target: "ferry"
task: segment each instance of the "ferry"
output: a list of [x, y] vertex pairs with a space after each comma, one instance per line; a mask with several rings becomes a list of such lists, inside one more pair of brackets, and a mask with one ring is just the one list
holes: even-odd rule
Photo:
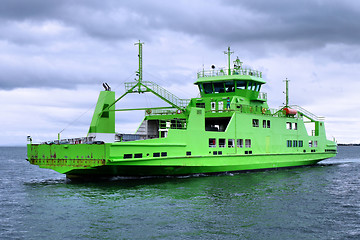
[[[140, 177], [147, 176], [165, 176], [220, 173], [313, 165], [322, 160], [333, 157], [337, 154], [337, 145], [335, 140], [326, 140], [324, 117], [319, 117], [299, 106], [289, 105], [288, 94], [288, 80], [286, 80], [286, 98], [285, 105], [276, 109], [270, 108], [267, 102], [267, 94], [261, 91], [265, 82], [261, 71], [244, 67], [238, 57], [231, 65], [231, 52], [230, 47], [223, 53], [227, 54], [228, 67], [216, 69], [214, 65], [209, 71], [204, 69], [197, 73], [197, 80], [194, 84], [199, 88], [199, 97], [188, 99], [181, 99], [155, 83], [142, 80], [142, 52], [143, 42], [134, 43], [139, 47], [139, 67], [136, 73], [136, 81], [125, 83], [125, 92], [117, 98], [107, 83], [103, 84], [104, 90], [100, 92], [90, 125], [87, 136], [69, 139], [61, 139], [59, 135], [57, 140], [34, 144], [28, 135], [27, 156], [29, 163], [65, 174], [69, 178], [79, 177], [128, 176]], [[115, 104], [130, 93], [152, 93], [167, 103], [167, 107], [116, 109]], [[117, 133], [115, 129], [115, 112], [120, 111], [138, 111], [144, 111], [145, 116], [134, 134]]]

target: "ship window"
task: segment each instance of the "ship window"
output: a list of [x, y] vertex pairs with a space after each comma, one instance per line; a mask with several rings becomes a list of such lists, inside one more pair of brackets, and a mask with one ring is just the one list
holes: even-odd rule
[[212, 131], [225, 132], [226, 129], [229, 123], [230, 119], [230, 117], [225, 117], [227, 118], [206, 118], [205, 121], [205, 131]]
[[209, 138], [209, 147], [211, 148], [215, 148], [216, 146], [216, 139], [214, 138]]
[[134, 154], [134, 158], [142, 158], [142, 153], [136, 153], [138, 154]]
[[313, 146], [313, 142], [311, 141], [309, 141], [309, 147], [312, 147]]
[[316, 147], [318, 146], [318, 142], [316, 141], [312, 142], [315, 144], [313, 144], [315, 148]]
[[299, 142], [299, 147], [303, 147], [303, 141], [301, 139]]
[[253, 91], [255, 91], [257, 87], [257, 84], [255, 83], [253, 83], [252, 88]]
[[250, 90], [251, 90], [252, 86], [252, 82], [249, 82], [248, 85], [247, 89]]
[[259, 119], [252, 119], [253, 128], [254, 127], [259, 127]]
[[292, 129], [292, 123], [290, 122], [286, 122], [286, 128], [290, 130]]
[[218, 151], [218, 155], [222, 155], [222, 151]]
[[263, 128], [266, 128], [266, 120], [263, 120]]
[[217, 155], [217, 151], [213, 151], [213, 155]]
[[234, 148], [235, 146], [235, 140], [233, 139], [228, 139], [228, 148]]
[[219, 147], [221, 148], [225, 148], [226, 144], [226, 143], [225, 139], [219, 139]]
[[245, 139], [245, 147], [247, 148], [251, 148], [251, 139]]
[[205, 103], [196, 103], [196, 107], [199, 108], [205, 108]]
[[235, 86], [233, 81], [228, 81], [230, 82], [225, 82], [225, 88], [226, 92], [234, 92], [235, 90]]
[[222, 82], [218, 83], [214, 83], [214, 93], [224, 93], [225, 91], [224, 87], [224, 83]]
[[243, 90], [246, 89], [246, 81], [240, 80], [242, 81], [236, 81], [236, 88], [239, 89]]
[[161, 157], [166, 157], [167, 156], [167, 152], [161, 152]]
[[292, 129], [297, 130], [297, 123], [293, 123], [292, 128]]
[[187, 156], [191, 156], [191, 151], [189, 151], [187, 152], [186, 153]]
[[214, 92], [213, 91], [212, 84], [210, 83], [204, 83], [203, 85], [204, 91], [206, 94], [210, 94]]
[[261, 84], [258, 84], [256, 90], [258, 93], [260, 90]]
[[203, 88], [202, 84], [199, 84], [198, 87], [199, 87], [199, 91], [202, 93], [203, 92]]
[[133, 155], [131, 154], [124, 154], [124, 159], [127, 159], [132, 158]]
[[237, 146], [238, 148], [242, 148], [243, 146], [243, 139], [237, 139]]
[[291, 140], [287, 140], [287, 147], [292, 147], [292, 141]]
[[267, 120], [267, 128], [270, 128], [271, 126], [270, 120]]
[[293, 142], [293, 147], [297, 147], [298, 142], [299, 141], [295, 140]]
[[157, 153], [153, 153], [153, 157], [160, 157], [160, 153], [158, 151]]

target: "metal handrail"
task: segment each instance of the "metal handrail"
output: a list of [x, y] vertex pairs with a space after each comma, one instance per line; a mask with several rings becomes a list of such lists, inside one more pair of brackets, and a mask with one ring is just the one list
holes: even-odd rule
[[288, 107], [295, 109], [296, 110], [311, 120], [316, 121], [324, 121], [325, 119], [325, 117], [321, 117], [317, 116], [316, 115], [301, 107], [297, 105], [292, 105]]
[[228, 69], [210, 70], [203, 70], [197, 73], [197, 78], [206, 77], [222, 76], [229, 75], [246, 75], [253, 76], [257, 77], [262, 78], [262, 72], [257, 70], [244, 68], [231, 68], [230, 70], [230, 74], [228, 73]]
[[[142, 81], [142, 84], [144, 85], [164, 98], [178, 106], [184, 108], [189, 104], [190, 100], [191, 99], [181, 99], [157, 84], [153, 82], [147, 81]], [[127, 82], [129, 83], [125, 83], [125, 90], [127, 91], [133, 87], [137, 84], [139, 84], [136, 82]], [[145, 92], [148, 90], [143, 86], [139, 86], [140, 89], [135, 88], [132, 92]]]

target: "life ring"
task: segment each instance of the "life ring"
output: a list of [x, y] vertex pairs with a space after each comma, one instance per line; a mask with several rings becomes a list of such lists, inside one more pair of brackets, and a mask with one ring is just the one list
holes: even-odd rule
[[181, 114], [182, 112], [179, 108], [177, 111], [177, 114]]
[[253, 111], [252, 107], [249, 108], [251, 114]]
[[151, 114], [152, 112], [152, 110], [151, 109], [147, 109], [146, 112], [147, 114]]
[[266, 108], [262, 108], [262, 114], [265, 114], [266, 110]]

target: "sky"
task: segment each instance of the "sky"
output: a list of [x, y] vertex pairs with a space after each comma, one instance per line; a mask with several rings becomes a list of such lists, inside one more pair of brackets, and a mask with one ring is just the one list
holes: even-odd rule
[[[60, 131], [63, 138], [86, 136], [99, 92], [103, 90], [102, 83], [107, 82], [119, 97], [124, 91], [123, 82], [133, 81], [138, 67], [138, 48], [133, 44], [140, 40], [144, 42], [143, 51], [144, 80], [154, 81], [182, 98], [198, 97], [198, 90], [194, 84], [197, 72], [214, 64], [217, 67], [226, 67], [227, 61], [224, 52], [229, 45], [234, 52], [233, 59], [237, 56], [243, 61], [245, 66], [261, 70], [266, 83], [261, 90], [267, 93], [269, 106], [273, 108], [281, 107], [285, 100], [283, 92], [285, 88], [284, 79], [290, 79], [290, 104], [299, 105], [319, 116], [324, 116], [328, 139], [336, 139], [338, 143], [360, 143], [360, 109], [358, 105], [360, 82], [360, 2], [353, 0], [302, 0], [298, 1], [280, 0], [226, 0], [168, 1], [66, 0], [55, 1], [43, 0], [2, 0], [0, 8], [0, 146], [25, 146], [27, 135], [31, 135], [35, 143], [55, 139]], [[134, 132], [144, 116], [144, 111], [120, 113], [116, 115], [118, 132]], [[167, 106], [148, 94], [132, 94], [116, 107], [138, 107]]]

